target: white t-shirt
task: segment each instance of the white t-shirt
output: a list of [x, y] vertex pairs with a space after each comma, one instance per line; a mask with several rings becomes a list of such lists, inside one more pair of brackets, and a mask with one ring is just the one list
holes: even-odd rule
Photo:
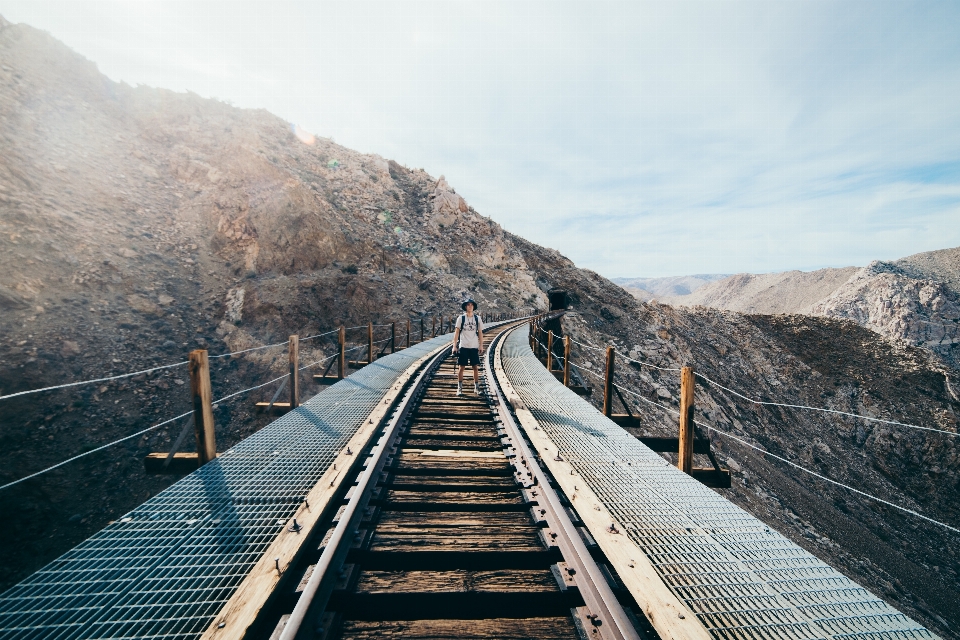
[[477, 313], [472, 316], [473, 317], [462, 314], [457, 319], [456, 324], [456, 328], [460, 329], [459, 348], [475, 349], [479, 349], [479, 341], [477, 333], [478, 327], [482, 332], [483, 326], [482, 321]]

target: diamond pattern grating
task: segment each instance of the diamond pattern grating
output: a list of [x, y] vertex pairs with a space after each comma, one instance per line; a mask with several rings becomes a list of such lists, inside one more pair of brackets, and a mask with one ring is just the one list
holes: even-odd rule
[[596, 494], [631, 539], [643, 551], [668, 586], [696, 615], [716, 639], [797, 639], [842, 638], [904, 640], [936, 637], [935, 635], [729, 501], [672, 466], [563, 385], [546, 370], [529, 348], [526, 331], [519, 329], [507, 336], [502, 353], [504, 371], [523, 401], [564, 457]]
[[70, 640], [110, 638], [187, 640], [200, 637], [335, 458], [396, 380], [417, 359], [452, 339], [446, 334], [378, 360], [328, 388], [193, 473], [180, 480], [0, 596], [0, 638]]

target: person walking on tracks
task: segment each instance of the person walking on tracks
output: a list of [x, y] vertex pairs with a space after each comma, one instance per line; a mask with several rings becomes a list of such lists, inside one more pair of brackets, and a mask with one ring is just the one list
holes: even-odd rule
[[461, 304], [461, 308], [465, 311], [456, 321], [453, 346], [453, 353], [458, 356], [457, 364], [459, 365], [457, 395], [462, 395], [462, 386], [465, 367], [471, 364], [473, 368], [474, 392], [479, 395], [479, 372], [480, 356], [483, 352], [483, 325], [479, 316], [476, 312], [477, 304], [473, 299], [468, 299]]

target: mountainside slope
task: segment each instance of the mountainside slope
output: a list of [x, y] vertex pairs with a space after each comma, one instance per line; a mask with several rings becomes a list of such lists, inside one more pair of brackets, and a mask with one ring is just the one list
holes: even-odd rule
[[774, 314], [779, 313], [803, 313], [812, 305], [821, 300], [844, 284], [857, 271], [855, 267], [838, 269], [826, 269], [810, 272], [793, 271], [767, 274], [738, 274], [707, 284], [688, 295], [662, 297], [657, 300], [671, 305], [694, 306], [698, 305], [744, 313]]
[[729, 277], [724, 274], [702, 274], [698, 275], [652, 278], [613, 278], [612, 281], [630, 291], [640, 299], [646, 301], [652, 298], [664, 299], [688, 295], [698, 290], [706, 284]]
[[[851, 320], [885, 337], [929, 349], [951, 367], [960, 369], [960, 247], [916, 254], [891, 262], [876, 261], [862, 268], [823, 269], [811, 272], [794, 271], [771, 274], [739, 274], [704, 285], [688, 295], [660, 297], [659, 302], [686, 307], [702, 306], [745, 313], [772, 314], [803, 314]], [[646, 292], [630, 290], [639, 300], [650, 299]]]
[[[0, 377], [0, 394], [181, 361], [190, 349], [207, 346], [214, 355], [338, 327], [458, 312], [461, 296], [474, 295], [484, 312], [543, 310], [551, 287], [567, 289], [573, 309], [563, 324], [579, 342], [600, 347], [609, 342], [634, 359], [671, 369], [689, 361], [712, 379], [753, 397], [846, 410], [957, 431], [958, 381], [921, 350], [888, 342], [849, 321], [809, 317], [768, 317], [640, 303], [601, 275], [581, 269], [558, 253], [512, 235], [475, 211], [441, 178], [314, 138], [264, 111], [242, 110], [187, 94], [117, 85], [45, 33], [0, 21]], [[942, 530], [823, 483], [714, 434], [715, 445], [734, 470], [734, 487], [723, 493], [915, 618], [953, 638], [960, 627], [957, 544]], [[953, 524], [960, 522], [957, 438], [780, 408], [753, 406], [698, 382], [697, 413], [706, 422], [843, 482]], [[179, 423], [122, 443], [0, 492], [0, 510], [13, 516], [0, 531], [0, 589], [44, 564], [172, 481], [143, 475], [142, 455], [171, 448]], [[190, 409], [183, 368], [104, 384], [0, 401], [0, 485]], [[215, 397], [243, 389], [286, 372], [283, 346], [216, 361], [212, 373]], [[268, 421], [248, 409], [268, 388], [219, 405], [215, 415], [219, 448], [224, 450]], [[649, 400], [676, 408], [678, 384], [675, 373], [620, 363], [618, 383]], [[649, 433], [674, 435], [675, 416], [631, 399]], [[585, 347], [575, 346], [574, 359], [593, 388], [603, 359]], [[330, 342], [302, 343], [300, 356], [306, 363], [332, 353]]]
[[[310, 136], [267, 112], [238, 109], [193, 95], [113, 83], [98, 73], [95, 66], [41, 31], [0, 21], [0, 338], [0, 395], [71, 381], [87, 380], [184, 360], [189, 350], [206, 346], [215, 355], [268, 344], [337, 327], [427, 317], [454, 314], [467, 293], [478, 300], [482, 313], [543, 307], [546, 296], [506, 231], [471, 209], [444, 180]], [[0, 493], [2, 512], [22, 514], [18, 525], [0, 529], [0, 548], [11, 552], [0, 570], [0, 585], [9, 585], [171, 482], [143, 474], [142, 455], [168, 449], [181, 428], [178, 424], [148, 433]], [[183, 367], [129, 379], [2, 401], [0, 485], [188, 410]], [[213, 383], [215, 398], [260, 383], [286, 371], [283, 346], [214, 362]], [[255, 393], [218, 406], [218, 442], [224, 450], [268, 420], [249, 412]], [[307, 342], [300, 349], [305, 363], [331, 353], [330, 342]]]

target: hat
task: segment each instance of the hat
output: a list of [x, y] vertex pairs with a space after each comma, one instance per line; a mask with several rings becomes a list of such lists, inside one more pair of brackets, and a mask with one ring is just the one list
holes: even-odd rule
[[474, 306], [474, 311], [477, 311], [478, 307], [477, 303], [471, 298], [466, 299], [461, 305], [461, 309], [466, 310], [466, 305], [471, 302]]

